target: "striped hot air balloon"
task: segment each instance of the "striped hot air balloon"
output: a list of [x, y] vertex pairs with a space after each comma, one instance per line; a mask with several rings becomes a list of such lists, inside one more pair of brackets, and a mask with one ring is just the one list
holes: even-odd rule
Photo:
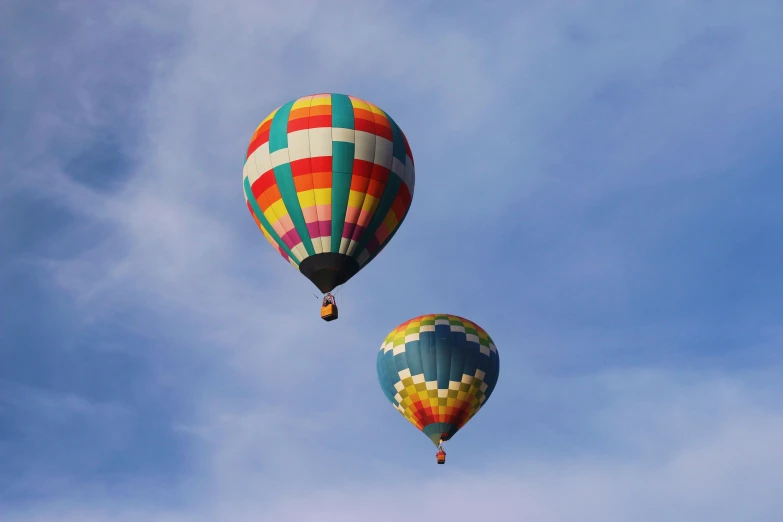
[[318, 94], [295, 99], [274, 111], [256, 128], [248, 148], [243, 173], [244, 194], [251, 214], [264, 235], [280, 254], [325, 294], [346, 282], [371, 261], [389, 242], [405, 218], [411, 204], [415, 180], [413, 159], [406, 137], [391, 117], [375, 105], [355, 97], [339, 94]]
[[436, 314], [417, 317], [399, 325], [384, 340], [377, 357], [377, 374], [380, 385], [387, 398], [398, 411], [437, 446], [448, 440], [474, 416], [491, 396], [499, 376], [499, 357], [497, 349], [488, 333], [475, 323], [457, 316]]

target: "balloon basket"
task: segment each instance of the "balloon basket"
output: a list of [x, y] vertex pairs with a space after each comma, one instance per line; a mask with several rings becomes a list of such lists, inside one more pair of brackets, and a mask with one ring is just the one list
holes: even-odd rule
[[338, 319], [338, 309], [336, 304], [330, 303], [321, 307], [321, 318], [325, 321], [329, 322]]
[[446, 459], [446, 455], [445, 451], [442, 450], [437, 453], [437, 463], [440, 465], [445, 464]]

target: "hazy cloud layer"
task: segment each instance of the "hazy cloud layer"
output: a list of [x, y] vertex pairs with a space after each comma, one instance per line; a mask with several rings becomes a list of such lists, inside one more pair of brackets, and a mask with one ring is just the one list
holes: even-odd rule
[[[335, 520], [398, 519], [401, 511], [462, 521], [490, 513], [495, 520], [776, 520], [783, 507], [773, 490], [782, 463], [780, 277], [780, 134], [783, 128], [782, 6], [772, 0], [742, 6], [725, 1], [630, 6], [618, 1], [466, 4], [431, 2], [250, 3], [235, 1], [100, 6], [54, 1], [42, 12], [20, 1], [3, 7], [0, 148], [3, 171], [1, 242], [0, 427], [0, 508], [13, 522], [45, 520]], [[412, 211], [387, 250], [341, 291], [341, 320], [328, 325], [318, 320], [312, 285], [278, 258], [248, 217], [239, 186], [243, 156], [251, 131], [272, 109], [296, 96], [333, 90], [363, 96], [389, 111], [410, 138], [418, 175]], [[493, 335], [503, 358], [499, 385], [489, 404], [449, 445], [449, 465], [435, 467], [432, 446], [387, 404], [374, 379], [374, 358], [385, 333], [409, 317], [437, 310], [475, 319]]]

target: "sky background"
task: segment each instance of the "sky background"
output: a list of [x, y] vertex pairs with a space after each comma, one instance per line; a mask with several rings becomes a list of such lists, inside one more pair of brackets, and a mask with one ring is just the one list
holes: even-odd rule
[[[467, 520], [562, 522], [779, 522], [783, 516], [783, 274], [783, 148], [783, 4], [776, 0], [623, 2], [619, 0], [494, 2], [412, 1], [151, 1], [115, 2], [7, 0], [0, 7], [0, 516], [2, 522], [182, 522]], [[342, 92], [368, 99], [388, 112], [407, 134], [416, 163], [416, 190], [409, 215], [386, 250], [341, 290], [338, 322], [320, 321], [314, 286], [279, 257], [252, 222], [241, 192], [242, 164], [251, 132], [270, 111], [291, 99], [318, 92]], [[448, 465], [436, 466], [433, 445], [390, 406], [375, 379], [375, 355], [386, 334], [401, 322], [424, 313], [458, 313], [490, 332], [502, 357], [499, 383], [485, 408], [447, 445]]]

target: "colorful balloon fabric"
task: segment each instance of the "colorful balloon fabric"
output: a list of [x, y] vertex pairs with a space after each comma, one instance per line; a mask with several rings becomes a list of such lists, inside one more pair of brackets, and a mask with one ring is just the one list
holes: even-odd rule
[[377, 359], [377, 374], [382, 390], [395, 408], [437, 446], [441, 440], [447, 441], [472, 418], [486, 402], [495, 387], [499, 373], [499, 357], [497, 349], [487, 332], [471, 321], [454, 315], [423, 315], [401, 324], [387, 336], [380, 349]]
[[391, 239], [405, 218], [411, 205], [415, 179], [413, 157], [405, 136], [393, 119], [375, 105], [355, 97], [339, 94], [318, 94], [293, 100], [272, 112], [256, 129], [248, 147], [243, 173], [244, 194], [251, 214], [264, 235], [280, 254], [325, 293], [346, 282], [375, 257]]

